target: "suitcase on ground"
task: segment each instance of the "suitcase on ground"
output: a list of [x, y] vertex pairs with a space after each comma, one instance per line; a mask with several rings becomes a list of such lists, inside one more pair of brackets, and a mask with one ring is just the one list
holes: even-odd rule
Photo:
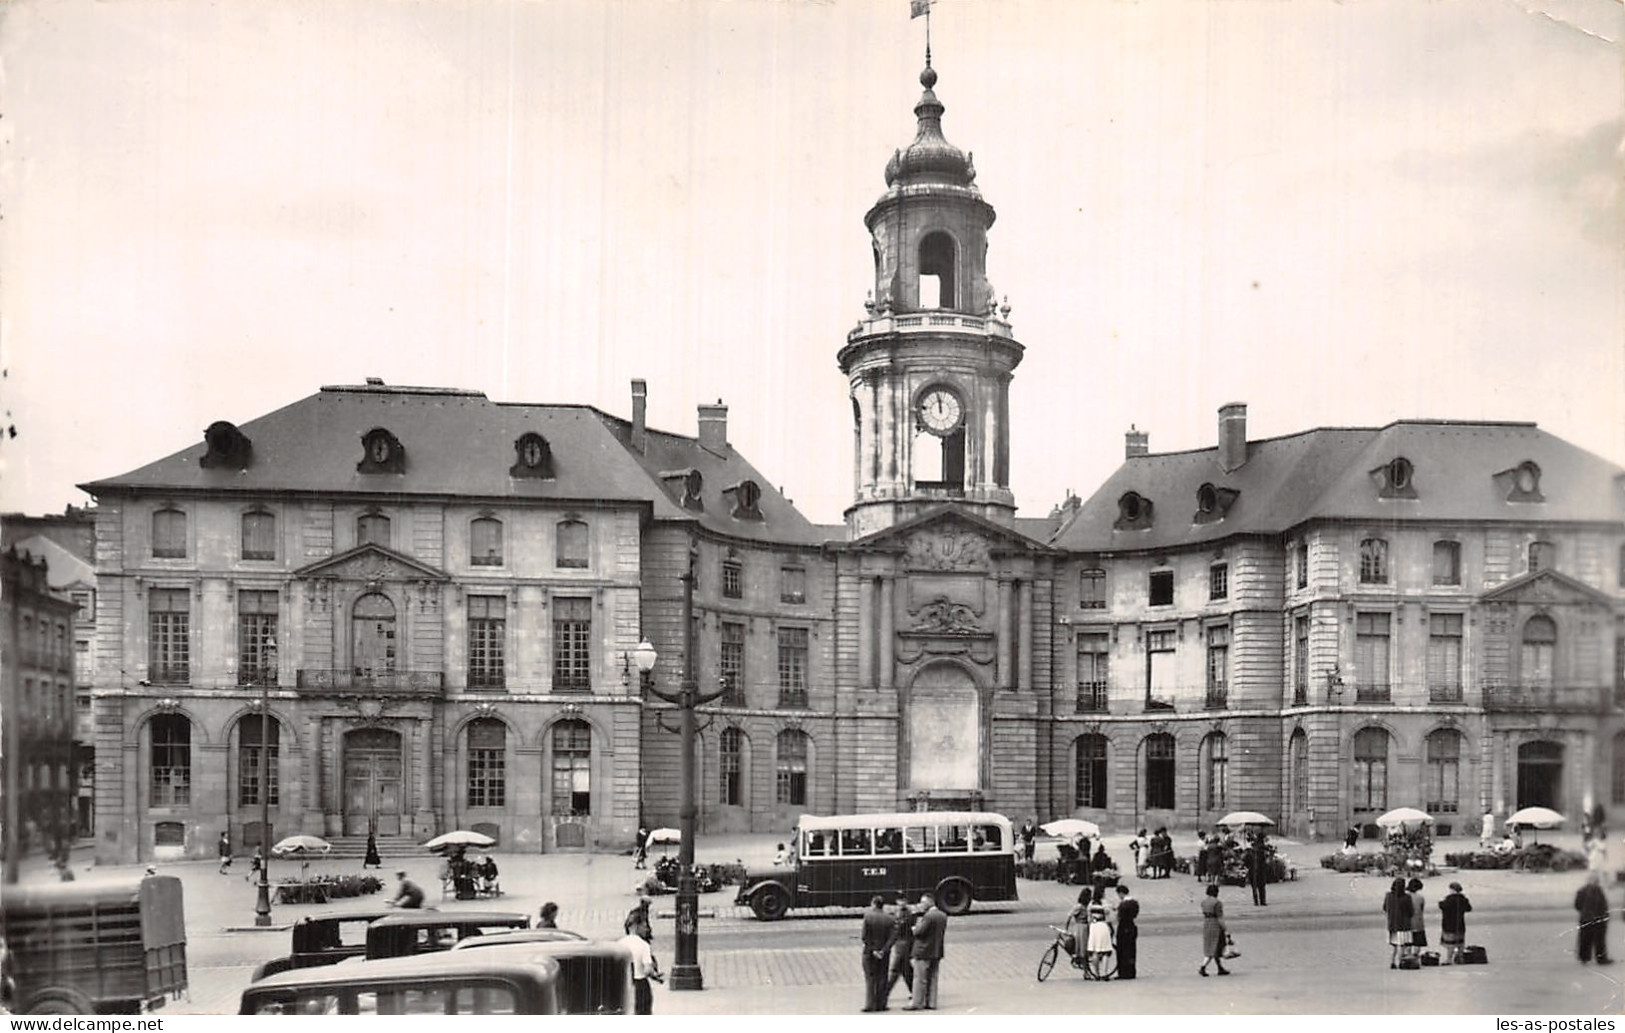
[[1487, 952], [1483, 946], [1472, 945], [1462, 948], [1459, 964], [1473, 964], [1480, 965], [1487, 964]]
[[1402, 970], [1419, 970], [1421, 966], [1420, 959], [1416, 956], [1404, 956], [1399, 959], [1398, 964], [1398, 968]]
[[1426, 951], [1421, 953], [1420, 958], [1420, 963], [1422, 967], [1436, 967], [1440, 965], [1440, 953], [1432, 951]]

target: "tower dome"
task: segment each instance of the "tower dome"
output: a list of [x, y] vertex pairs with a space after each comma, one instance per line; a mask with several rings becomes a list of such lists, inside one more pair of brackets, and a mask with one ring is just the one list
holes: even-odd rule
[[887, 165], [885, 175], [887, 186], [893, 186], [900, 179], [907, 183], [922, 182], [945, 182], [968, 187], [974, 182], [975, 172], [968, 156], [948, 141], [942, 133], [941, 117], [946, 109], [932, 90], [938, 78], [935, 70], [928, 64], [919, 76], [924, 91], [914, 110], [918, 125], [916, 138], [908, 147], [894, 153]]

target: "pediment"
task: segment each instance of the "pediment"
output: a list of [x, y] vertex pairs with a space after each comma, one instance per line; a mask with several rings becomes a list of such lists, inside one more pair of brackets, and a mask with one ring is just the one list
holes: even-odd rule
[[1485, 603], [1517, 603], [1526, 602], [1546, 604], [1580, 603], [1588, 604], [1612, 602], [1607, 595], [1571, 577], [1552, 570], [1544, 570], [1512, 579], [1484, 593], [1480, 598]]
[[380, 545], [367, 543], [300, 568], [293, 573], [296, 578], [311, 578], [320, 577], [373, 582], [394, 581], [451, 580], [446, 572], [401, 553]]
[[852, 542], [849, 547], [866, 551], [889, 552], [904, 555], [909, 568], [921, 570], [980, 570], [989, 568], [992, 558], [1009, 554], [1050, 554], [1053, 550], [1008, 528], [982, 517], [944, 506]]

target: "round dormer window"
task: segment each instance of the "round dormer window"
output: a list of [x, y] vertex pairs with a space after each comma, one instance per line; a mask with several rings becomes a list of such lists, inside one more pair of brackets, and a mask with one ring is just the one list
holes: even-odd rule
[[1207, 514], [1214, 512], [1217, 507], [1217, 491], [1211, 483], [1204, 483], [1198, 490], [1198, 507], [1200, 512]]
[[1531, 461], [1526, 461], [1517, 468], [1516, 475], [1516, 486], [1519, 492], [1529, 494], [1538, 491], [1540, 476], [1540, 467]]
[[1139, 520], [1144, 512], [1145, 506], [1143, 498], [1136, 493], [1131, 491], [1124, 494], [1119, 500], [1120, 516], [1125, 522], [1131, 522]]
[[1390, 487], [1395, 490], [1404, 490], [1410, 488], [1413, 472], [1413, 467], [1409, 460], [1402, 457], [1397, 457], [1388, 464], [1388, 476]]

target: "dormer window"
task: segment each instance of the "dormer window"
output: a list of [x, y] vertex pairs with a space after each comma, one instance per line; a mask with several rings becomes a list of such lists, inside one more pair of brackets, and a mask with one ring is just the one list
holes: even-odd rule
[[1193, 518], [1193, 524], [1203, 524], [1223, 520], [1235, 500], [1239, 497], [1239, 493], [1233, 489], [1216, 486], [1211, 483], [1203, 483], [1197, 491], [1197, 511]]
[[701, 493], [703, 488], [703, 476], [697, 469], [690, 468], [679, 470], [663, 471], [658, 475], [678, 496], [680, 504], [687, 509], [703, 511], [704, 507]]
[[1541, 469], [1534, 461], [1525, 461], [1516, 467], [1497, 474], [1497, 480], [1503, 482], [1507, 492], [1507, 502], [1544, 502], [1544, 497], [1540, 490]]
[[386, 473], [404, 473], [405, 452], [397, 438], [389, 431], [383, 428], [375, 428], [363, 436], [363, 457], [357, 465], [357, 471], [365, 474]]
[[1369, 472], [1378, 487], [1380, 499], [1416, 499], [1417, 495], [1413, 482], [1414, 469], [1412, 463], [1404, 457], [1396, 457], [1385, 464]]
[[250, 440], [232, 423], [225, 421], [215, 421], [205, 431], [207, 451], [200, 461], [200, 466], [207, 468], [246, 469], [251, 463], [252, 450]]
[[1130, 491], [1122, 495], [1119, 500], [1119, 518], [1114, 524], [1114, 528], [1120, 530], [1138, 530], [1149, 529], [1152, 525], [1153, 503], [1136, 492]]
[[516, 461], [509, 471], [511, 477], [520, 478], [549, 479], [554, 477], [551, 449], [546, 439], [537, 433], [529, 432], [515, 440]]
[[760, 486], [753, 480], [745, 479], [734, 485], [724, 489], [724, 494], [730, 494], [734, 500], [731, 515], [734, 519], [751, 520], [762, 520], [763, 516], [759, 507], [761, 492]]

